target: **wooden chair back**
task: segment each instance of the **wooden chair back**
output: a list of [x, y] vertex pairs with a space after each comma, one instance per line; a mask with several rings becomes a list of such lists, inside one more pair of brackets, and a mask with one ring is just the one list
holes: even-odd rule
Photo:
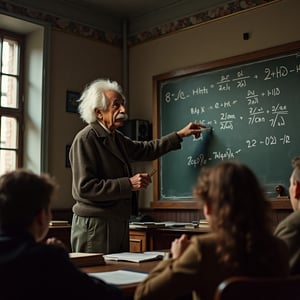
[[283, 278], [261, 278], [239, 277], [232, 277], [227, 279], [220, 284], [217, 289], [215, 295], [214, 300], [293, 300], [300, 299], [300, 275]]

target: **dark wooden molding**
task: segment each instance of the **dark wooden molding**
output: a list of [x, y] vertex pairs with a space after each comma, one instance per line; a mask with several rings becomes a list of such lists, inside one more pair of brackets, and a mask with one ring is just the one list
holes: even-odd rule
[[276, 210], [292, 210], [292, 208], [290, 200], [287, 196], [283, 196], [281, 197], [273, 198], [270, 200], [272, 205], [272, 208]]
[[[151, 202], [151, 208], [154, 209], [172, 209], [189, 210], [193, 209], [195, 210], [202, 209], [202, 208], [201, 204], [195, 201], [155, 201]], [[286, 195], [281, 197], [274, 198], [270, 198], [272, 209], [278, 210], [282, 209], [287, 210], [292, 210], [292, 207], [289, 199]]]

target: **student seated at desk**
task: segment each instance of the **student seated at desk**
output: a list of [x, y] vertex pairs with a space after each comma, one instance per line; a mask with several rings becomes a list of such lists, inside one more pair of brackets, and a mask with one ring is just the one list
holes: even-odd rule
[[289, 261], [290, 267], [290, 274], [293, 275], [300, 274], [300, 210], [300, 157], [295, 157], [292, 161], [293, 170], [290, 179], [289, 193], [290, 199], [291, 204], [294, 211], [290, 215], [280, 222], [275, 230], [274, 234], [278, 237], [285, 241], [288, 246], [290, 259]]
[[69, 260], [68, 253], [61, 247], [42, 243], [48, 231], [48, 226], [51, 219], [50, 202], [55, 190], [55, 183], [46, 175], [39, 176], [24, 170], [19, 170], [3, 174], [0, 179], [0, 300], [35, 299], [73, 299], [106, 299], [114, 300], [123, 299], [120, 290], [82, 272]]
[[232, 161], [227, 161], [210, 168], [204, 169], [201, 173], [194, 191], [195, 196], [203, 203], [203, 210], [211, 228], [211, 232], [203, 235], [194, 236], [190, 240], [184, 235], [172, 242], [171, 249], [171, 258], [162, 261], [150, 272], [148, 277], [137, 287], [134, 300], [159, 299], [175, 299], [193, 293], [193, 299], [212, 300], [217, 286], [226, 278], [237, 275], [254, 276], [288, 276], [288, 253], [287, 248], [283, 241], [273, 236], [269, 215], [270, 205], [264, 194], [254, 173], [246, 166], [240, 163]]

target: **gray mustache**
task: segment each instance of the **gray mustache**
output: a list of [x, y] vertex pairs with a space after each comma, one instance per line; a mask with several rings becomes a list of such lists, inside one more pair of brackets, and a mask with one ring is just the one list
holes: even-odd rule
[[127, 120], [128, 119], [128, 115], [125, 113], [121, 113], [116, 116], [116, 120], [120, 119]]

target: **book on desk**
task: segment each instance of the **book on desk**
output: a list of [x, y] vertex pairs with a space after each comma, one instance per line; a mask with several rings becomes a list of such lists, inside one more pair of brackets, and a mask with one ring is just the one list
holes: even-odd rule
[[74, 252], [70, 252], [69, 255], [70, 259], [76, 266], [80, 267], [84, 267], [100, 265], [105, 265], [105, 262], [104, 257], [102, 253], [90, 253]]
[[69, 222], [65, 220], [52, 220], [49, 222], [49, 226], [65, 226], [69, 225]]
[[129, 226], [131, 229], [138, 228], [161, 228], [166, 226], [167, 225], [163, 222], [130, 222]]
[[175, 222], [171, 221], [161, 222], [136, 222], [134, 221], [129, 224], [130, 229], [137, 229], [142, 228], [140, 229], [146, 228], [144, 229], [151, 228], [158, 228], [156, 229], [163, 228], [174, 228], [178, 227], [189, 228], [204, 228], [209, 227], [208, 221], [204, 219], [202, 219], [198, 221], [186, 222]]
[[203, 219], [202, 219], [198, 221], [192, 221], [192, 222], [185, 225], [185, 228], [191, 229], [194, 228], [209, 228], [209, 224], [207, 220]]

